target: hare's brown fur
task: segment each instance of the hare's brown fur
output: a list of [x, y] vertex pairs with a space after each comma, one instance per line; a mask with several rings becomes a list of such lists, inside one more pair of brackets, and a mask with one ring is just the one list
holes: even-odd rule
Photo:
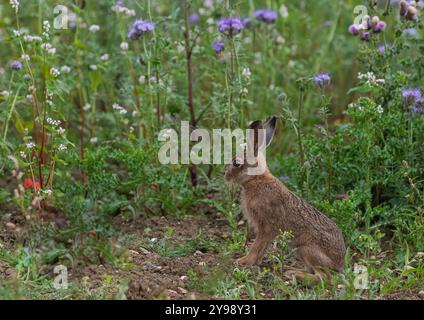
[[307, 269], [308, 273], [299, 270], [290, 272], [289, 275], [299, 278], [310, 278], [314, 280], [328, 276], [330, 270], [342, 272], [344, 268], [345, 245], [341, 231], [334, 222], [325, 215], [286, 188], [284, 184], [270, 173], [263, 157], [259, 156], [257, 164], [266, 167], [262, 175], [250, 176], [247, 172], [248, 164], [227, 166], [225, 176], [227, 180], [240, 184], [242, 188], [242, 205], [245, 217], [256, 233], [256, 238], [248, 255], [238, 260], [240, 265], [252, 265], [260, 263], [269, 244], [283, 231], [291, 231], [293, 235], [290, 245], [295, 251], [297, 255], [304, 263]]
[[320, 268], [326, 268], [338, 271], [343, 271], [345, 247], [342, 235], [336, 224], [325, 215], [288, 190], [279, 180], [267, 172], [266, 174], [252, 178], [242, 185], [242, 206], [246, 218], [254, 229], [257, 238], [252, 250], [244, 261], [251, 265], [260, 262], [269, 243], [282, 231], [290, 231], [294, 234], [291, 246], [296, 250], [299, 257], [311, 271]]

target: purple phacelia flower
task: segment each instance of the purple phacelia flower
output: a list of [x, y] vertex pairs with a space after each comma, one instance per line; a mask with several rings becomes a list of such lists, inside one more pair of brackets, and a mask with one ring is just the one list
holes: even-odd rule
[[385, 53], [386, 49], [386, 46], [384, 44], [380, 44], [378, 47], [379, 52], [381, 53]]
[[410, 106], [414, 105], [418, 102], [423, 98], [422, 95], [421, 90], [417, 88], [406, 88], [402, 91], [402, 95], [405, 105]]
[[255, 18], [260, 21], [262, 21], [269, 24], [274, 23], [275, 23], [278, 17], [277, 13], [275, 11], [267, 9], [260, 9], [255, 12]]
[[280, 181], [282, 181], [284, 183], [286, 183], [290, 181], [290, 177], [286, 175], [282, 175], [281, 177], [280, 175], [280, 179], [279, 177]]
[[23, 66], [21, 62], [19, 61], [12, 61], [10, 64], [10, 68], [15, 71], [19, 71], [22, 70]]
[[321, 73], [319, 74], [314, 76], [312, 79], [315, 84], [321, 88], [323, 88], [329, 85], [331, 81], [331, 76], [327, 73]]
[[231, 17], [227, 17], [225, 18], [221, 18], [218, 23], [218, 29], [219, 31], [227, 36], [232, 37], [240, 33], [244, 27], [240, 19]]
[[191, 14], [189, 18], [189, 22], [192, 24], [198, 24], [200, 20], [200, 18], [199, 14], [195, 13]]
[[224, 52], [225, 46], [224, 41], [222, 40], [218, 40], [214, 42], [213, 41], [212, 47], [215, 52], [215, 53], [220, 54], [223, 50]]
[[128, 33], [128, 38], [135, 40], [139, 39], [142, 35], [150, 32], [155, 29], [155, 24], [149, 21], [140, 19], [137, 19], [131, 28]]
[[249, 17], [244, 17], [241, 21], [243, 26], [248, 29], [251, 28], [251, 18]]
[[418, 33], [417, 29], [413, 28], [408, 28], [403, 30], [402, 35], [408, 37], [415, 37], [419, 34]]

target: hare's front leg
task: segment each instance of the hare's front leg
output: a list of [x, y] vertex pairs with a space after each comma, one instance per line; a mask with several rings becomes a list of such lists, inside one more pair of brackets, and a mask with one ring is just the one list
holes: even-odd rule
[[258, 234], [256, 239], [252, 246], [248, 255], [244, 257], [237, 260], [236, 264], [244, 266], [251, 266], [260, 263], [263, 257], [268, 246], [274, 237], [269, 235], [269, 234], [259, 232], [256, 234]]

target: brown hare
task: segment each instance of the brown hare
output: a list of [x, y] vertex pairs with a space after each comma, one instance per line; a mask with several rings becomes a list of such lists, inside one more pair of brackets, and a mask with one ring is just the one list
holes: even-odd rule
[[[264, 155], [264, 150], [271, 142], [275, 133], [277, 118], [271, 117], [264, 123], [257, 121], [253, 122], [249, 127], [254, 134], [248, 137], [247, 150], [253, 147], [254, 161], [244, 161], [245, 157], [235, 157], [232, 164], [226, 166], [225, 179], [230, 182], [234, 182], [241, 185], [242, 189], [241, 201], [245, 218], [246, 218], [256, 234], [256, 239], [253, 244], [248, 255], [236, 261], [240, 265], [250, 266], [260, 263], [269, 244], [283, 231], [291, 231], [293, 235], [290, 245], [300, 260], [305, 264], [307, 272], [300, 270], [289, 270], [285, 275], [290, 278], [305, 279], [312, 281], [317, 281], [330, 276], [330, 271], [343, 272], [344, 266], [345, 246], [341, 231], [332, 220], [286, 188], [284, 184], [269, 172]], [[263, 168], [262, 173], [258, 175], [251, 175], [248, 169], [255, 166]], [[260, 129], [264, 132], [262, 142], [259, 133]]]

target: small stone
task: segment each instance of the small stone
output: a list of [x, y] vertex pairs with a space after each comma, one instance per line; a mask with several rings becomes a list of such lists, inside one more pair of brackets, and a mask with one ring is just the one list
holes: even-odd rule
[[178, 292], [177, 292], [173, 290], [168, 289], [167, 291], [167, 295], [169, 299], [174, 299], [178, 297], [179, 297], [179, 296]]
[[128, 250], [128, 253], [131, 255], [136, 256], [140, 255], [140, 253], [134, 250]]
[[8, 222], [7, 224], [6, 222], [6, 227], [9, 231], [13, 231], [16, 230], [16, 225], [14, 223]]
[[415, 257], [415, 258], [420, 259], [420, 258], [424, 258], [424, 252], [418, 252]]
[[188, 276], [184, 275], [185, 276], [181, 276], [180, 279], [180, 280], [184, 281], [188, 281]]
[[187, 290], [181, 287], [178, 287], [177, 290], [182, 294], [186, 294], [189, 292]]
[[142, 247], [139, 248], [139, 249], [142, 254], [151, 254], [149, 253], [151, 252], [146, 249]]
[[162, 269], [162, 267], [160, 266], [158, 266], [150, 262], [145, 262], [143, 266], [143, 270], [148, 271], [157, 271]]
[[198, 252], [197, 250], [194, 254], [196, 257], [198, 255], [199, 256], [203, 255], [203, 252], [202, 252], [198, 250]]
[[344, 285], [340, 284], [338, 284], [337, 287], [339, 289], [343, 289], [344, 287]]
[[422, 291], [419, 291], [418, 296], [423, 299], [424, 299], [424, 290], [420, 290]]
[[199, 266], [206, 266], [206, 262], [202, 261], [203, 262], [199, 262]]

